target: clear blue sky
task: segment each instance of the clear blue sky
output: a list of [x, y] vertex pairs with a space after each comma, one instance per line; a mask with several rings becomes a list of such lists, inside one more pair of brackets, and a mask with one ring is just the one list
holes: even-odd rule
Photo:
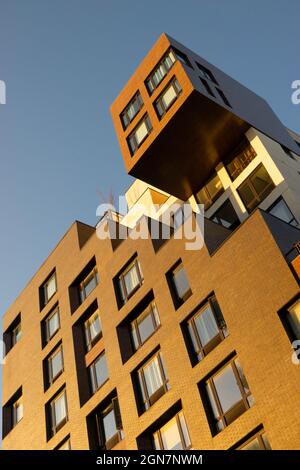
[[250, 1], [234, 0], [152, 0], [148, 3], [144, 0], [0, 0], [0, 79], [5, 80], [7, 87], [7, 104], [0, 106], [0, 153], [1, 157], [0, 190], [1, 229], [0, 236], [0, 313], [4, 312], [74, 220], [78, 219], [94, 225], [96, 221], [95, 211], [100, 199], [99, 192], [107, 195], [112, 187], [115, 194], [122, 193], [131, 183], [125, 172], [108, 107], [159, 35], [165, 31], [267, 99], [286, 125], [300, 132], [300, 106], [291, 105], [291, 81], [300, 78], [299, 58], [300, 40], [300, 4], [298, 0], [254, 0]]

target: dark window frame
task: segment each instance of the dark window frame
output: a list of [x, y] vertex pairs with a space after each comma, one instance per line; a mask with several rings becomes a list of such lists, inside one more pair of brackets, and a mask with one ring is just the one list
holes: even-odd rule
[[[263, 164], [261, 162], [254, 170], [239, 186], [237, 189], [237, 191], [248, 213], [252, 213], [255, 209], [257, 207], [267, 198], [276, 186], [273, 181], [271, 177]], [[255, 175], [262, 167], [270, 178], [270, 182], [268, 183], [260, 194], [257, 192], [251, 180]], [[241, 188], [245, 186], [249, 186], [248, 187], [252, 193], [253, 197], [251, 201], [251, 207], [248, 207], [244, 201], [240, 193]], [[264, 193], [270, 189], [270, 190], [262, 200], [260, 195]]]
[[223, 89], [221, 89], [217, 87], [215, 87], [215, 89], [217, 92], [219, 96], [223, 102], [223, 104], [224, 104], [228, 107], [232, 108], [232, 106], [229, 101], [228, 99], [222, 90]]
[[[100, 314], [98, 306], [95, 311], [93, 311], [88, 318], [84, 321], [82, 326], [83, 326], [85, 343], [86, 349], [88, 353], [94, 346], [103, 336], [102, 323]], [[97, 315], [98, 316], [101, 329], [99, 333], [93, 338], [92, 339], [90, 328], [92, 321], [91, 323], [91, 318]]]
[[[127, 142], [128, 146], [131, 156], [135, 155], [138, 150], [149, 136], [151, 133], [153, 129], [153, 127], [148, 113], [146, 113], [140, 120], [132, 131], [127, 138]], [[136, 133], [139, 128], [142, 124], [145, 124], [147, 129], [147, 133], [139, 143], [136, 138]]]
[[[115, 278], [115, 285], [117, 288], [117, 297], [119, 301], [118, 303], [120, 308], [127, 303], [130, 299], [143, 284], [144, 283], [144, 279], [141, 267], [138, 256], [136, 254], [124, 267]], [[127, 292], [126, 284], [124, 279], [127, 272], [131, 270], [134, 265], [137, 270], [137, 276], [140, 282], [129, 292]], [[123, 296], [124, 293], [124, 298]]]
[[[47, 345], [55, 336], [57, 334], [61, 327], [60, 313], [59, 304], [57, 303], [43, 319], [41, 323], [42, 331], [42, 337], [43, 347]], [[49, 321], [53, 318], [56, 313], [58, 314], [58, 328], [53, 332], [55, 333], [50, 334]]]
[[[121, 112], [120, 117], [121, 122], [123, 127], [123, 130], [126, 130], [129, 126], [135, 119], [141, 110], [143, 108], [144, 104], [140, 91], [138, 90], [126, 106], [124, 110]], [[138, 108], [133, 117], [131, 118], [129, 117], [128, 112], [129, 108], [135, 103], [133, 102], [138, 102]]]
[[[218, 175], [215, 171], [206, 182], [197, 192], [195, 195], [197, 202], [204, 205], [205, 212], [207, 210], [208, 210], [225, 191], [224, 187], [221, 180]], [[209, 190], [208, 187], [209, 183], [215, 179], [216, 178], [217, 178], [217, 182], [221, 184], [221, 188], [213, 195], [211, 195]], [[201, 202], [200, 197], [199, 195], [200, 191], [204, 191], [207, 201], [206, 203]]]
[[[54, 268], [41, 285], [39, 289], [40, 306], [40, 310], [42, 310], [54, 297], [58, 290], [57, 276], [56, 269]], [[51, 296], [49, 298], [48, 295], [47, 290], [47, 286], [53, 277], [54, 277], [55, 281], [55, 290]]]
[[[3, 339], [5, 346], [5, 350], [4, 352], [6, 356], [19, 342], [22, 338], [23, 333], [22, 330], [21, 311], [14, 319], [3, 333]], [[15, 332], [17, 328], [20, 328], [21, 334], [21, 336], [17, 342], [16, 339]]]
[[290, 312], [289, 311], [292, 307], [298, 303], [300, 303], [300, 295], [298, 294], [282, 308], [278, 311], [279, 318], [288, 337], [291, 343], [296, 340], [300, 340], [300, 337], [298, 338], [290, 323], [287, 318]]
[[[217, 223], [217, 224], [230, 230], [235, 230], [240, 224], [241, 223], [236, 212], [230, 199], [230, 197], [223, 202], [220, 206], [209, 218], [212, 222]], [[227, 226], [221, 221], [226, 219], [218, 215], [223, 208], [229, 204], [230, 204], [236, 216], [236, 220], [229, 226], [231, 227], [225, 227]], [[216, 219], [218, 220], [213, 220]]]
[[[90, 387], [92, 395], [93, 395], [99, 390], [108, 382], [109, 378], [109, 374], [105, 350], [103, 350], [93, 361], [88, 367], [89, 373], [90, 383]], [[103, 356], [104, 358], [106, 363], [107, 375], [106, 379], [100, 384], [98, 383], [96, 369], [96, 362], [102, 358]], [[96, 386], [95, 390], [93, 387], [93, 382]]]
[[[182, 93], [182, 88], [176, 76], [173, 76], [159, 96], [154, 102], [154, 106], [158, 119], [161, 120], [171, 108], [177, 100], [178, 98]], [[165, 93], [172, 87], [175, 92], [175, 96], [171, 103], [167, 106], [165, 106], [163, 99]], [[162, 112], [160, 114], [159, 108], [161, 108]]]
[[[289, 225], [294, 226], [298, 226], [299, 224], [297, 220], [294, 215], [289, 206], [283, 197], [284, 196], [279, 196], [274, 203], [272, 203], [270, 207], [267, 210], [267, 212], [271, 214], [271, 215], [281, 220]], [[292, 217], [288, 222], [273, 214], [272, 215], [271, 212], [278, 203], [282, 201], [284, 203], [290, 213]], [[296, 225], [291, 224], [295, 221]]]
[[[154, 432], [153, 433], [153, 448], [156, 450], [167, 450], [164, 447], [161, 430], [163, 427], [175, 418], [176, 418], [176, 422], [178, 431], [180, 436], [181, 444], [183, 448], [183, 450], [189, 450], [192, 446], [191, 440], [188, 429], [184, 414], [182, 410], [178, 411], [174, 416], [161, 426]], [[182, 429], [182, 426], [180, 421], [180, 417], [179, 416], [181, 412], [184, 420], [187, 430], [190, 442], [188, 445], [185, 441], [184, 433]], [[158, 441], [159, 443], [160, 449], [156, 449], [154, 442], [154, 434], [157, 434]]]
[[[79, 291], [79, 295], [81, 303], [82, 304], [93, 291], [97, 286], [99, 283], [99, 275], [98, 270], [96, 265], [90, 272], [80, 283], [78, 287]], [[93, 281], [95, 282], [95, 286], [94, 287], [90, 292], [86, 293], [86, 288], [88, 284]]]
[[[61, 342], [57, 345], [56, 345], [46, 359], [47, 369], [47, 376], [48, 386], [50, 387], [61, 375], [64, 371], [64, 356], [62, 343]], [[61, 357], [61, 371], [60, 369], [55, 376], [53, 373], [53, 368], [52, 363], [53, 357], [55, 357], [60, 351]]]
[[[162, 356], [161, 351], [159, 350], [153, 354], [137, 369], [136, 373], [136, 378], [139, 385], [138, 402], [139, 408], [141, 413], [146, 411], [167, 392], [170, 388], [170, 384]], [[162, 386], [158, 389], [150, 396], [147, 386], [144, 369], [152, 362], [155, 360], [156, 357], [157, 359], [159, 370], [159, 374], [162, 382]]]
[[207, 79], [211, 81], [216, 85], [219, 86], [219, 84], [214, 75], [208, 68], [199, 63], [200, 62], [195, 61], [197, 66], [200, 71], [201, 75], [202, 78], [206, 80]]
[[[182, 305], [191, 297], [192, 293], [192, 288], [191, 290], [189, 279], [186, 273], [186, 271], [183, 263], [181, 259], [180, 259], [167, 271], [166, 276], [174, 306], [176, 310]], [[188, 282], [189, 287], [182, 297], [179, 295], [174, 278], [174, 274], [176, 274], [176, 272], [181, 271], [179, 270], [183, 269], [185, 273], [186, 278]]]
[[[145, 81], [145, 86], [149, 95], [150, 97], [160, 85], [165, 78], [176, 62], [176, 55], [172, 48], [169, 48], [168, 50], [163, 56], [148, 76]], [[161, 67], [165, 68], [164, 69], [164, 74], [161, 78], [159, 82], [156, 84], [153, 78], [153, 77], [160, 68]], [[172, 63], [170, 66], [165, 65], [167, 64], [166, 59], [171, 56], [171, 58], [173, 54], [173, 58], [170, 59]]]
[[[158, 310], [156, 304], [153, 299], [147, 306], [130, 324], [130, 334], [133, 348], [135, 352], [141, 348], [156, 332], [160, 328], [161, 324]], [[144, 318], [150, 314], [152, 320], [153, 328], [153, 332], [143, 341], [142, 341], [139, 328], [139, 321], [142, 317]], [[137, 347], [136, 344], [135, 346], [132, 331], [134, 330], [138, 343]], [[156, 314], [155, 316], [154, 310], [156, 310]], [[158, 317], [158, 323], [156, 316]]]
[[[231, 181], [235, 181], [235, 180], [248, 166], [256, 157], [257, 155], [256, 151], [245, 136], [231, 154], [227, 156], [224, 163], [226, 170], [230, 177]], [[236, 167], [233, 171], [230, 167], [233, 163]]]
[[201, 77], [199, 77], [202, 84], [202, 85], [206, 91], [208, 95], [212, 96], [212, 97], [216, 98], [216, 96], [213, 91], [211, 87], [205, 79]]
[[[106, 450], [110, 450], [118, 443], [124, 439], [124, 435], [122, 421], [119, 406], [117, 395], [110, 400], [107, 406], [100, 410], [95, 415], [98, 433], [99, 444], [101, 449]], [[114, 435], [107, 440], [105, 436], [105, 431], [103, 422], [104, 418], [113, 410], [116, 427], [116, 431]]]
[[[56, 435], [59, 430], [67, 423], [69, 419], [68, 412], [68, 407], [66, 389], [64, 386], [63, 388], [58, 391], [54, 397], [50, 400], [48, 404], [49, 420], [49, 425], [50, 434], [48, 440], [55, 435]], [[55, 408], [55, 404], [63, 395], [64, 397], [66, 412], [66, 416], [58, 423], [56, 423]]]

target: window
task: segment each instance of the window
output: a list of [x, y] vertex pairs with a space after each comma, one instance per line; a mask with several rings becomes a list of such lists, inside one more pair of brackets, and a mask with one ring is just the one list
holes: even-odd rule
[[176, 100], [182, 91], [181, 87], [177, 79], [174, 77], [171, 81], [170, 83], [154, 104], [158, 117], [160, 118], [163, 116]]
[[108, 379], [109, 378], [107, 365], [105, 354], [105, 352], [103, 352], [89, 367], [90, 378], [91, 382], [92, 393], [95, 393]]
[[83, 302], [99, 283], [99, 278], [97, 268], [95, 267], [80, 284], [79, 289], [81, 302]]
[[249, 438], [244, 441], [240, 446], [236, 447], [237, 450], [271, 450], [271, 447], [264, 431], [262, 430], [253, 435]]
[[48, 385], [52, 384], [60, 375], [63, 371], [64, 370], [63, 355], [63, 349], [61, 344], [46, 358], [47, 364], [47, 373]]
[[249, 213], [250, 213], [271, 193], [275, 186], [272, 180], [262, 164], [256, 168], [256, 170], [238, 187], [238, 192], [245, 206]]
[[172, 418], [172, 419], [159, 429], [153, 434], [153, 445], [155, 450], [186, 450], [191, 448], [191, 443], [188, 430], [182, 410]]
[[143, 101], [141, 96], [139, 92], [136, 93], [136, 94], [121, 114], [121, 121], [124, 129], [126, 129], [138, 113], [139, 111], [143, 106]]
[[175, 63], [176, 59], [175, 55], [171, 49], [162, 59], [154, 70], [147, 79], [145, 83], [148, 91], [150, 95], [151, 95], [163, 79], [167, 73], [173, 65]]
[[98, 271], [96, 265], [96, 259], [94, 256], [69, 287], [69, 293], [71, 310], [72, 314], [87, 298], [95, 289], [99, 282], [99, 278]]
[[176, 57], [179, 61], [185, 65], [186, 65], [192, 68], [192, 67], [190, 60], [188, 58], [188, 56], [181, 51], [173, 47], [173, 52], [175, 53]]
[[68, 420], [67, 401], [66, 395], [66, 391], [63, 390], [55, 397], [50, 401], [49, 405], [49, 413], [51, 432], [52, 436], [56, 434]]
[[192, 355], [193, 362], [195, 363], [200, 361], [224, 339], [228, 334], [226, 324], [218, 303], [215, 296], [211, 296], [203, 306], [196, 311], [190, 319], [185, 323], [184, 327], [188, 335], [187, 337], [189, 341], [188, 345]]
[[156, 305], [153, 300], [148, 306], [131, 324], [131, 336], [134, 348], [136, 350], [143, 345], [146, 340], [157, 330], [160, 325], [160, 320]]
[[185, 270], [181, 261], [175, 265], [175, 267], [170, 270], [167, 274], [167, 278], [170, 288], [175, 308], [177, 308], [190, 297], [192, 293], [187, 276]]
[[6, 330], [3, 335], [3, 339], [5, 346], [5, 354], [9, 354], [8, 353], [20, 340], [22, 336], [21, 319], [21, 314], [18, 314], [16, 318], [14, 320], [9, 326]]
[[198, 192], [196, 195], [196, 198], [200, 204], [204, 204], [204, 209], [207, 210], [218, 198], [224, 191], [223, 185], [222, 184], [217, 174], [214, 174], [208, 181]]
[[137, 258], [130, 263], [118, 277], [117, 281], [120, 299], [122, 305], [127, 302], [137, 289], [142, 285], [143, 281], [143, 277], [140, 264]]
[[160, 351], [153, 356], [138, 370], [137, 375], [138, 382], [140, 395], [139, 399], [140, 407], [142, 411], [148, 410], [169, 388], [169, 383], [167, 375], [162, 356]]
[[210, 409], [209, 418], [213, 433], [217, 433], [221, 431], [236, 419], [250, 407], [253, 405], [254, 401], [247, 382], [243, 372], [238, 358], [234, 358], [208, 380], [205, 382], [205, 397]]
[[23, 417], [23, 401], [22, 397], [21, 397], [13, 403], [13, 409], [12, 407], [13, 415], [13, 427], [14, 427], [20, 422]]
[[200, 80], [202, 84], [208, 95], [213, 96], [211, 97], [215, 97], [215, 95], [212, 90], [212, 89], [209, 85], [207, 81], [200, 77]]
[[41, 309], [49, 302], [56, 292], [57, 290], [57, 286], [56, 275], [55, 270], [50, 276], [43, 284], [40, 288], [40, 303]]
[[131, 154], [132, 155], [134, 155], [140, 146], [152, 131], [152, 125], [149, 116], [146, 114], [134, 130], [129, 136], [127, 140]]
[[68, 436], [54, 449], [57, 450], [71, 450], [71, 445], [70, 436]]
[[288, 148], [281, 144], [280, 144], [282, 149], [288, 157], [294, 160], [296, 160], [296, 159], [293, 154], [292, 151]]
[[291, 341], [300, 340], [300, 299], [297, 299], [293, 304], [283, 311], [280, 315], [281, 319], [289, 337]]
[[281, 196], [268, 210], [269, 213], [276, 217], [293, 226], [298, 226], [298, 223], [288, 206], [284, 199]]
[[240, 223], [239, 219], [229, 199], [224, 203], [223, 203], [219, 209], [210, 217], [210, 220], [223, 226], [224, 227], [232, 230], [236, 228]]
[[236, 148], [225, 160], [225, 165], [228, 172], [233, 182], [235, 180], [257, 155], [256, 151], [254, 149], [245, 137], [240, 144]]
[[84, 326], [85, 338], [87, 351], [90, 351], [92, 348], [102, 336], [102, 328], [101, 321], [98, 309], [96, 312], [95, 312], [85, 321]]
[[231, 108], [232, 107], [230, 103], [222, 90], [216, 87], [215, 89], [219, 95], [221, 99], [225, 105]]
[[215, 84], [218, 85], [218, 83], [211, 71], [207, 68], [201, 64], [197, 62], [196, 63], [196, 64], [200, 72], [202, 78], [206, 80], [207, 79], [211, 81]]
[[[121, 416], [117, 397], [113, 395], [113, 398], [106, 399], [102, 405], [101, 403], [99, 408], [88, 417], [88, 426], [89, 432], [90, 448], [99, 448], [103, 450], [109, 450], [116, 446], [117, 443], [121, 441], [124, 437]], [[93, 425], [96, 424], [96, 427]]]
[[42, 333], [44, 345], [45, 345], [52, 339], [59, 329], [60, 327], [60, 320], [59, 309], [58, 304], [47, 316], [43, 321], [42, 324]]

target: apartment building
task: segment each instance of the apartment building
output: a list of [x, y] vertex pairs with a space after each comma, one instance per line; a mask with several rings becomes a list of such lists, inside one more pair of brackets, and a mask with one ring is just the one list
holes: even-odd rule
[[[112, 115], [127, 171], [137, 179], [126, 193], [128, 212], [124, 215], [108, 212], [95, 227], [76, 221], [70, 228], [6, 313], [3, 320], [6, 361], [3, 371], [3, 449], [202, 449], [262, 449], [300, 449], [299, 365], [292, 342], [300, 338], [300, 159], [299, 136], [285, 128], [266, 102], [172, 38], [163, 34], [112, 105]], [[185, 228], [190, 222], [197, 223], [198, 204], [205, 205], [204, 244], [200, 249], [188, 250]], [[151, 226], [162, 227], [162, 217], [169, 213], [170, 237], [153, 237]], [[143, 225], [149, 230], [145, 238], [129, 236]], [[187, 201], [193, 211], [186, 217], [180, 206]], [[101, 230], [115, 236], [99, 238]]]

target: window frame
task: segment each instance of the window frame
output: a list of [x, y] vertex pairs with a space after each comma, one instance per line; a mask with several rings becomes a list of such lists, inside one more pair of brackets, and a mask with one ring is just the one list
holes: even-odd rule
[[[157, 64], [151, 72], [146, 79], [144, 83], [148, 93], [150, 97], [160, 85], [169, 72], [172, 68], [176, 62], [177, 58], [176, 54], [173, 50], [171, 46]], [[164, 69], [164, 74], [161, 78], [157, 84], [155, 82], [153, 78], [153, 77], [157, 72], [160, 68], [161, 67], [165, 68]], [[171, 60], [172, 64], [170, 67], [167, 67], [164, 61], [168, 58]], [[149, 85], [150, 82], [150, 87]]]
[[[185, 303], [192, 294], [192, 290], [190, 284], [184, 265], [181, 259], [168, 271], [167, 276], [168, 281], [170, 290], [174, 305], [176, 309], [180, 307], [183, 303]], [[182, 297], [179, 295], [175, 280], [175, 274], [182, 269], [184, 270], [185, 276], [187, 280], [189, 287]]]
[[[260, 163], [248, 177], [241, 183], [237, 189], [237, 191], [246, 209], [249, 214], [253, 212], [271, 193], [276, 187], [276, 186], [268, 171], [262, 163]], [[270, 190], [267, 195], [262, 199], [260, 198], [260, 194], [258, 194], [251, 180], [255, 175], [262, 167], [267, 174], [271, 181], [267, 185], [262, 192], [263, 194], [267, 189], [271, 189]], [[244, 201], [244, 200], [240, 193], [242, 187], [248, 186], [248, 188], [254, 196], [251, 201], [251, 207], [248, 207]]]
[[[231, 198], [227, 198], [221, 205], [209, 218], [212, 222], [216, 223], [221, 226], [226, 228], [229, 230], [234, 230], [239, 226], [241, 222], [235, 209], [230, 199]], [[226, 205], [230, 205], [236, 216], [236, 220], [228, 227], [222, 223], [222, 219], [228, 223], [225, 218], [223, 218], [218, 215], [220, 212]], [[213, 220], [216, 219], [218, 220]]]
[[[214, 172], [213, 174], [206, 182], [197, 192], [195, 195], [197, 202], [204, 205], [204, 211], [208, 210], [225, 191], [223, 184], [217, 172]], [[208, 186], [211, 181], [215, 179], [216, 177], [221, 185], [221, 188], [218, 190], [214, 196], [211, 195], [209, 191]], [[201, 202], [199, 195], [200, 191], [204, 191], [207, 199], [207, 202]]]
[[[85, 344], [87, 352], [89, 352], [94, 346], [103, 336], [102, 324], [99, 310], [98, 308], [84, 321], [83, 325], [84, 333]], [[96, 316], [96, 314], [99, 319], [100, 327], [101, 328], [99, 333], [92, 339], [91, 332], [91, 323], [92, 325], [91, 319]]]
[[[209, 296], [204, 303], [202, 303], [185, 322], [186, 329], [189, 340], [189, 344], [195, 364], [199, 363], [229, 335], [227, 325], [220, 307], [216, 297], [213, 293], [213, 295]], [[197, 328], [195, 323], [195, 319], [202, 315], [208, 307], [209, 306], [211, 312], [218, 330], [218, 332], [206, 345], [202, 345], [200, 336]], [[195, 345], [190, 330], [192, 330], [194, 338], [197, 344], [197, 350], [195, 349]], [[222, 317], [224, 323], [223, 327], [220, 325], [221, 319], [217, 316]], [[220, 310], [217, 314], [215, 310]]]
[[[44, 282], [42, 285], [43, 299], [43, 307], [46, 306], [55, 295], [57, 292], [58, 291], [57, 280], [56, 270], [54, 270]], [[51, 296], [49, 297], [48, 298], [47, 287], [50, 282], [54, 277], [55, 283], [55, 290]]]
[[[279, 196], [274, 203], [272, 203], [270, 207], [267, 210], [267, 212], [271, 215], [293, 227], [298, 227], [299, 225], [299, 224], [296, 218], [291, 210], [289, 206], [283, 197], [284, 196]], [[278, 203], [283, 202], [286, 207], [292, 216], [289, 222], [288, 222], [273, 214], [271, 212], [276, 206]], [[294, 221], [296, 225], [292, 225]]]
[[[231, 181], [235, 181], [255, 158], [257, 157], [257, 153], [254, 148], [245, 136], [238, 145], [229, 156], [225, 159], [224, 164], [226, 170], [231, 180]], [[228, 167], [234, 163], [235, 168], [233, 171]]]
[[[140, 91], [138, 90], [134, 95], [120, 115], [120, 118], [123, 128], [125, 131], [134, 120], [141, 110], [143, 108], [144, 104]], [[136, 100], [138, 104], [138, 109], [135, 113], [131, 119], [128, 115], [129, 108], [133, 105]], [[123, 117], [126, 116], [128, 120], [128, 122], [126, 122], [126, 118]]]
[[[22, 420], [24, 415], [23, 401], [23, 397], [22, 395], [12, 403], [12, 429]], [[22, 411], [22, 415], [20, 419], [17, 419], [18, 411], [17, 413], [17, 409], [21, 406]]]
[[236, 450], [249, 450], [244, 448], [251, 443], [253, 441], [257, 439], [260, 449], [258, 450], [271, 450], [271, 447], [267, 437], [264, 429], [261, 429], [253, 434], [241, 444], [234, 448]]
[[[155, 301], [156, 300], [152, 300], [145, 308], [135, 319], [130, 322], [130, 337], [132, 346], [135, 352], [143, 346], [155, 333], [161, 325], [159, 314]], [[140, 322], [138, 321], [142, 318], [144, 318], [150, 314], [153, 326], [153, 330], [151, 334], [142, 342], [139, 326]], [[136, 345], [133, 336], [133, 330], [137, 339], [138, 345]]]
[[[182, 450], [188, 450], [192, 448], [191, 438], [190, 437], [188, 427], [182, 410], [181, 410], [177, 413], [170, 419], [161, 426], [154, 432], [152, 434], [153, 449], [156, 450], [169, 450], [164, 448], [163, 440], [162, 435], [162, 430], [164, 426], [174, 419], [176, 419], [176, 421], [177, 427], [181, 442], [182, 448]], [[180, 414], [183, 417], [187, 431], [190, 443], [188, 444], [185, 439], [184, 434], [180, 420]], [[157, 440], [159, 444], [160, 448], [158, 449], [156, 448], [155, 441], [155, 435], [157, 435]]]
[[[22, 330], [21, 321], [12, 329], [11, 336], [12, 334], [11, 339], [12, 342], [11, 347], [13, 347], [21, 340], [22, 336]], [[18, 335], [19, 333], [20, 337], [18, 339]]]
[[[96, 265], [92, 269], [79, 284], [78, 288], [79, 292], [80, 304], [81, 304], [86, 300], [88, 296], [92, 293], [99, 283], [99, 275], [98, 270]], [[94, 287], [90, 292], [86, 293], [86, 287], [93, 279], [95, 283]]]
[[[156, 100], [154, 102], [154, 106], [158, 119], [161, 120], [166, 114], [169, 110], [174, 104], [182, 93], [182, 88], [176, 76], [173, 76], [167, 85]], [[175, 93], [175, 96], [169, 104], [167, 107], [164, 102], [164, 97], [167, 92], [171, 87], [172, 87]], [[162, 110], [162, 113], [160, 113], [159, 108], [159, 106]]]
[[201, 78], [205, 80], [209, 80], [215, 84], [215, 85], [219, 86], [219, 84], [214, 75], [209, 69], [201, 64], [197, 61], [195, 61], [198, 68], [200, 72]]
[[[138, 289], [143, 285], [144, 279], [140, 262], [137, 256], [127, 264], [117, 276], [117, 280], [118, 292], [121, 306], [125, 305]], [[134, 267], [135, 266], [137, 271], [137, 275], [139, 282], [128, 294], [126, 284], [124, 279], [126, 274]]]
[[[204, 380], [205, 398], [209, 408], [209, 421], [214, 435], [221, 432], [245, 412], [253, 406], [249, 404], [248, 399], [253, 401], [253, 396], [240, 363], [242, 373], [250, 392], [246, 392], [243, 385], [242, 380], [239, 374], [238, 368], [235, 363], [239, 358], [235, 355], [212, 374], [208, 379]], [[231, 369], [240, 392], [241, 399], [233, 405], [225, 412], [223, 412], [221, 402], [216, 388], [214, 384], [214, 378], [218, 376], [223, 371], [230, 367]], [[214, 404], [212, 404], [208, 391], [207, 391], [208, 387], [214, 400]], [[214, 417], [214, 407], [218, 413], [218, 417]], [[220, 422], [221, 428], [219, 425]]]
[[[137, 379], [139, 384], [139, 398], [140, 406], [143, 412], [148, 410], [157, 401], [170, 389], [170, 385], [166, 370], [160, 349], [148, 359], [142, 366], [137, 369], [136, 374]], [[157, 364], [158, 362], [159, 372], [160, 378], [162, 382], [162, 386], [157, 389], [152, 395], [149, 395], [144, 369], [152, 362], [157, 358]]]
[[[96, 421], [98, 432], [99, 444], [101, 449], [110, 450], [119, 442], [124, 439], [124, 435], [122, 421], [119, 407], [118, 398], [114, 396], [110, 401], [105, 408], [96, 413]], [[103, 422], [104, 418], [113, 410], [115, 420], [116, 430], [115, 434], [108, 439], [106, 439], [104, 426]]]
[[[90, 383], [90, 387], [92, 395], [94, 395], [97, 391], [101, 389], [109, 379], [109, 374], [106, 356], [105, 350], [103, 351], [102, 351], [88, 367], [89, 373]], [[97, 361], [101, 360], [104, 356], [105, 364], [106, 362], [107, 375], [106, 379], [100, 384], [98, 383], [96, 369], [96, 365]], [[93, 383], [96, 387], [94, 390]]]
[[[51, 433], [52, 437], [67, 423], [69, 418], [68, 415], [68, 408], [66, 391], [65, 387], [63, 390], [59, 392], [56, 396], [52, 398], [49, 404], [50, 417]], [[58, 423], [56, 423], [55, 407], [55, 403], [63, 396], [64, 398], [66, 412], [66, 416]]]
[[[49, 313], [43, 320], [43, 324], [44, 334], [45, 344], [48, 344], [51, 340], [57, 333], [60, 329], [61, 328], [60, 315], [59, 305], [57, 304]], [[55, 333], [50, 334], [49, 321], [57, 314], [58, 316], [58, 328], [53, 332]]]
[[[47, 378], [49, 386], [51, 386], [60, 376], [64, 371], [64, 360], [63, 347], [61, 343], [60, 343], [47, 358]], [[61, 356], [61, 370], [55, 375], [53, 375], [53, 367], [52, 362], [53, 358], [60, 352]]]
[[299, 303], [300, 305], [300, 297], [298, 294], [296, 297], [291, 300], [288, 304], [279, 311], [279, 317], [282, 323], [284, 329], [291, 343], [296, 340], [300, 340], [300, 335], [299, 338], [298, 338], [292, 326], [290, 321], [288, 319], [288, 315], [290, 314], [290, 310], [297, 304]]
[[[137, 124], [127, 138], [127, 142], [128, 146], [131, 156], [134, 156], [138, 150], [149, 136], [151, 133], [153, 129], [153, 127], [148, 113], [146, 113]], [[147, 134], [144, 136], [140, 142], [137, 141], [136, 134], [137, 130], [144, 124], [145, 124], [147, 130]]]

